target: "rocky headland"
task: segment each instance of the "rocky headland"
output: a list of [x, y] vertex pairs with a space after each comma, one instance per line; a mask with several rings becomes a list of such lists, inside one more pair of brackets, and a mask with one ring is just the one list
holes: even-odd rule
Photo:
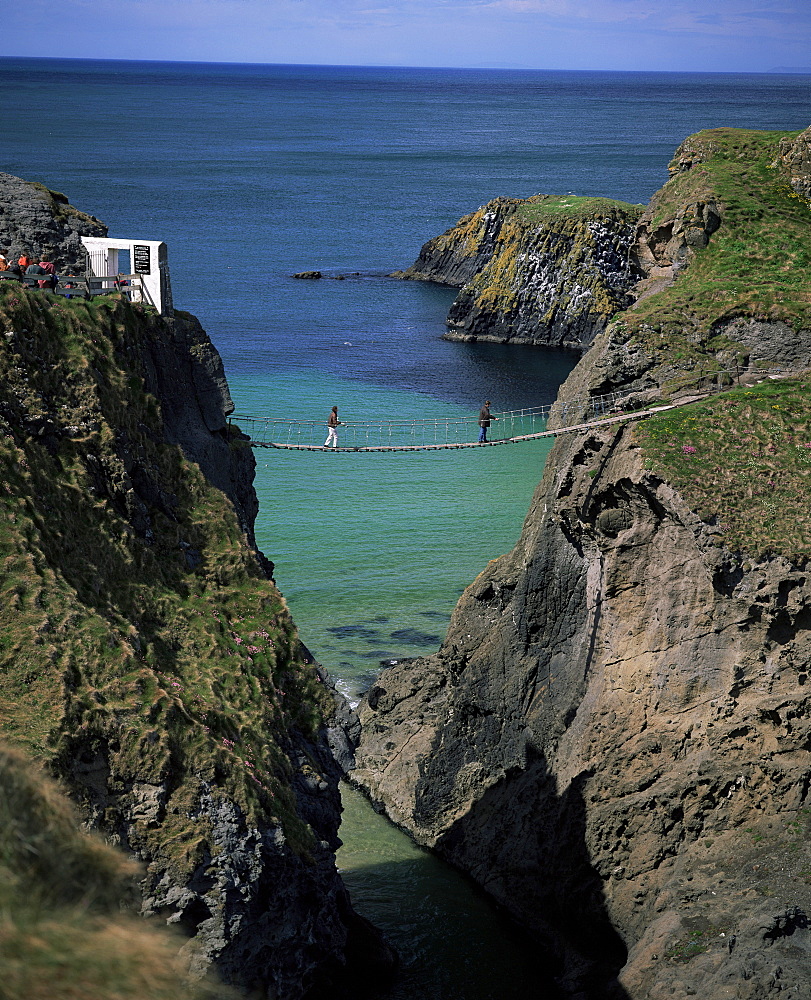
[[[651, 1000], [680, 997], [802, 1000], [811, 991], [811, 755], [811, 576], [811, 300], [810, 129], [800, 134], [718, 129], [686, 139], [671, 164], [671, 180], [653, 198], [629, 242], [629, 259], [637, 273], [633, 305], [605, 326], [561, 390], [558, 403], [585, 410], [588, 397], [614, 391], [633, 393], [637, 405], [695, 399], [695, 403], [647, 420], [558, 436], [515, 549], [489, 564], [463, 594], [438, 654], [385, 669], [360, 705], [362, 736], [353, 780], [400, 826], [471, 876], [557, 955], [559, 980], [573, 998]], [[450, 252], [442, 268], [469, 282], [464, 255], [454, 261]], [[708, 377], [729, 391], [701, 399]]]
[[599, 198], [536, 196], [527, 199], [497, 198], [460, 220], [454, 227], [424, 245], [416, 262], [408, 270], [394, 273], [398, 278], [431, 281], [461, 288], [447, 316], [447, 339], [586, 348], [614, 315], [632, 302], [628, 292], [640, 275], [628, 259], [642, 207]]
[[[273, 566], [256, 548], [252, 529], [257, 509], [252, 448], [227, 418], [233, 407], [219, 356], [196, 318], [177, 310], [171, 319], [116, 295], [80, 302], [8, 282], [0, 286], [0, 457], [3, 469], [0, 504], [3, 601], [0, 610], [0, 716], [5, 744], [22, 752], [74, 800], [85, 828], [96, 831], [140, 864], [130, 906], [181, 933], [184, 969], [269, 999], [343, 994], [350, 969], [354, 992], [363, 975], [391, 965], [392, 957], [375, 933], [354, 911], [334, 865], [341, 805], [337, 785], [351, 750], [348, 713], [341, 718], [330, 682], [304, 649], [271, 575]], [[82, 901], [75, 886], [30, 889], [44, 881], [17, 863], [36, 847], [50, 807], [69, 816], [53, 792], [34, 783], [22, 798], [34, 811], [5, 826], [0, 841], [4, 934], [27, 977], [12, 998], [32, 999], [31, 983], [48, 984], [47, 966], [61, 946], [41, 921], [52, 914], [38, 899]], [[4, 248], [61, 247], [59, 261], [71, 261], [76, 234], [98, 225], [40, 186], [0, 174]], [[118, 966], [117, 995], [164, 996], [136, 961]], [[0, 770], [4, 798], [23, 774], [10, 750]], [[106, 998], [104, 986], [91, 986], [76, 962], [76, 996]], [[99, 894], [101, 923], [110, 918], [112, 889]]]

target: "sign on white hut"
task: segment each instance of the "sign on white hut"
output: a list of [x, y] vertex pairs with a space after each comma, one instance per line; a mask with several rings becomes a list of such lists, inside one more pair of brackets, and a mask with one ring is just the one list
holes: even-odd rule
[[167, 247], [163, 241], [116, 239], [108, 237], [89, 237], [81, 236], [88, 255], [88, 272], [90, 277], [109, 279], [109, 288], [120, 288], [128, 294], [131, 300], [151, 304], [163, 315], [171, 315], [173, 309]]

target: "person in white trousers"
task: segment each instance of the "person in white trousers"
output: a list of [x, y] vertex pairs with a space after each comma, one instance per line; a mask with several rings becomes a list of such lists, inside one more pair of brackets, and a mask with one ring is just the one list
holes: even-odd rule
[[328, 435], [324, 445], [325, 448], [330, 446], [337, 447], [338, 445], [337, 427], [343, 423], [338, 418], [338, 406], [333, 406], [327, 422], [328, 430]]

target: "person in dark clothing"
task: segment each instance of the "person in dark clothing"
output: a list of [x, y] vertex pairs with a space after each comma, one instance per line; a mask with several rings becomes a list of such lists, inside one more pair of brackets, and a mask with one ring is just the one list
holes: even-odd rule
[[40, 276], [45, 277], [49, 273], [43, 269], [40, 264], [34, 261], [25, 268], [25, 283], [27, 287], [39, 287], [40, 283]]
[[490, 407], [490, 401], [486, 400], [479, 414], [479, 424], [480, 430], [478, 439], [478, 443], [487, 443], [487, 430], [490, 426], [491, 420], [495, 420], [499, 418], [491, 416]]

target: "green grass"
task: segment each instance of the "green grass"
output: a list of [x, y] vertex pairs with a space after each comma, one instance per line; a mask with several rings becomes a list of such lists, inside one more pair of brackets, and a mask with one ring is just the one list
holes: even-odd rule
[[[676, 174], [652, 200], [650, 231], [666, 227], [687, 206], [714, 201], [723, 220], [706, 247], [695, 249], [688, 265], [671, 286], [645, 299], [615, 319], [608, 334], [626, 350], [646, 359], [647, 377], [657, 380], [664, 398], [709, 374], [765, 365], [757, 350], [737, 342], [728, 325], [736, 320], [782, 321], [795, 331], [811, 329], [811, 214], [808, 204], [792, 190], [779, 158], [780, 141], [799, 133], [714, 129], [690, 137], [679, 150], [694, 161], [691, 169]], [[811, 529], [808, 506], [810, 421], [808, 380], [801, 379], [730, 392], [696, 406], [649, 420], [636, 431], [650, 469], [673, 483], [704, 520], [718, 528], [717, 541], [732, 550], [757, 556], [776, 552], [801, 561], [811, 556]]]
[[671, 287], [644, 301], [622, 317], [630, 335], [667, 363], [679, 352], [683, 362], [709, 363], [719, 351], [731, 346], [718, 339], [719, 328], [727, 321], [740, 317], [785, 321], [796, 328], [811, 328], [811, 248], [809, 207], [789, 186], [787, 177], [777, 162], [780, 140], [799, 133], [715, 129], [700, 133], [689, 141], [704, 149], [705, 160], [673, 178], [653, 200], [653, 228], [673, 217], [679, 206], [714, 199], [721, 209], [722, 224], [706, 248], [698, 249], [688, 268]]
[[688, 962], [697, 955], [704, 953], [709, 949], [712, 939], [718, 937], [721, 932], [714, 928], [706, 930], [695, 930], [680, 939], [664, 953], [665, 959], [681, 963]]
[[523, 223], [532, 224], [547, 220], [551, 217], [562, 217], [579, 219], [616, 214], [620, 214], [640, 217], [645, 207], [601, 197], [536, 195], [520, 203], [516, 211], [517, 218]]
[[674, 485], [704, 520], [721, 528], [720, 540], [726, 548], [756, 557], [779, 553], [799, 562], [811, 556], [811, 372], [807, 377], [762, 383], [750, 389], [733, 389], [705, 401], [655, 416], [638, 425], [633, 434], [642, 448], [646, 467]]

